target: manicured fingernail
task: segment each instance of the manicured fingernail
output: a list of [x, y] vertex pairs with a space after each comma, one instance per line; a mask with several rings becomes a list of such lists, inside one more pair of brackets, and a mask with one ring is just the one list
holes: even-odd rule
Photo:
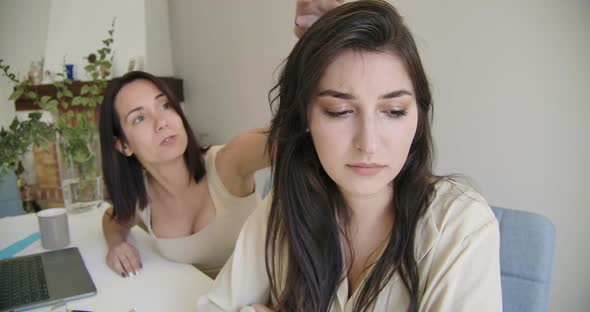
[[121, 275], [124, 279], [126, 277], [124, 272], [122, 272]]
[[140, 268], [142, 268], [143, 267], [141, 262], [140, 264]]
[[135, 273], [134, 272], [130, 272], [129, 275], [131, 278], [135, 277]]
[[139, 271], [135, 271], [135, 274], [136, 276], [139, 275]]

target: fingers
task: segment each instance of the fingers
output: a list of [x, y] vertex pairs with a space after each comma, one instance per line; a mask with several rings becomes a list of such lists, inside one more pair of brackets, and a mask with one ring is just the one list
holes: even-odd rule
[[124, 243], [111, 249], [107, 255], [107, 263], [112, 270], [123, 277], [133, 277], [136, 275], [138, 275], [142, 267], [138, 251], [132, 246], [126, 243]]
[[125, 256], [124, 254], [119, 256], [119, 260], [124, 270], [126, 276], [124, 277], [134, 277], [135, 275], [135, 271], [132, 266], [126, 255]]
[[122, 277], [126, 277], [126, 272], [118, 258], [114, 260], [109, 260], [108, 263], [109, 267], [118, 274], [122, 276]]
[[122, 257], [122, 261], [126, 270], [129, 274], [132, 277], [139, 274], [140, 268], [140, 264], [139, 257], [133, 253], [127, 253]]

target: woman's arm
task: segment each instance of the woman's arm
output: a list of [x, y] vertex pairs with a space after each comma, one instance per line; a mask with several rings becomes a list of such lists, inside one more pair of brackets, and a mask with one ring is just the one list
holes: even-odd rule
[[268, 136], [268, 128], [258, 128], [241, 133], [222, 148], [218, 153], [216, 159], [216, 166], [219, 176], [223, 183], [231, 194], [237, 196], [242, 197], [251, 194], [254, 190], [254, 173], [259, 170], [270, 166], [270, 159], [268, 151], [266, 151], [266, 144]]
[[265, 242], [268, 214], [272, 196], [268, 196], [250, 216], [242, 228], [239, 235], [233, 254], [223, 267], [207, 294], [198, 299], [197, 311], [210, 312], [218, 311], [231, 312], [237, 312], [250, 305], [268, 302], [270, 291], [270, 285], [266, 271], [265, 252]]
[[113, 208], [111, 207], [105, 211], [102, 222], [103, 228], [103, 234], [107, 244], [108, 252], [106, 258], [106, 262], [112, 270], [123, 277], [134, 276], [138, 274], [142, 266], [139, 253], [135, 247], [127, 243], [127, 237], [129, 234], [131, 228], [138, 223], [138, 217], [136, 216], [127, 223], [124, 224], [120, 223], [112, 218]]

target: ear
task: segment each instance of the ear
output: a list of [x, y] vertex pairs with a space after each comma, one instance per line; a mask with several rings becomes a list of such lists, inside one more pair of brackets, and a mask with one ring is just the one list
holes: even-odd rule
[[122, 154], [128, 157], [132, 155], [133, 155], [133, 153], [129, 147], [118, 138], [116, 136], [114, 139], [114, 144], [116, 149]]

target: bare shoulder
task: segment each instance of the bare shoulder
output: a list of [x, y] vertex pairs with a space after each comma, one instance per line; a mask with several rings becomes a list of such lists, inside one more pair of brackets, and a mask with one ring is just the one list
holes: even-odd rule
[[270, 166], [270, 161], [266, 151], [266, 144], [268, 136], [268, 130], [265, 128], [258, 128], [242, 132], [221, 148], [218, 156], [220, 159], [217, 163], [229, 167], [233, 174], [238, 176], [247, 177], [251, 175], [256, 171], [264, 168]]

